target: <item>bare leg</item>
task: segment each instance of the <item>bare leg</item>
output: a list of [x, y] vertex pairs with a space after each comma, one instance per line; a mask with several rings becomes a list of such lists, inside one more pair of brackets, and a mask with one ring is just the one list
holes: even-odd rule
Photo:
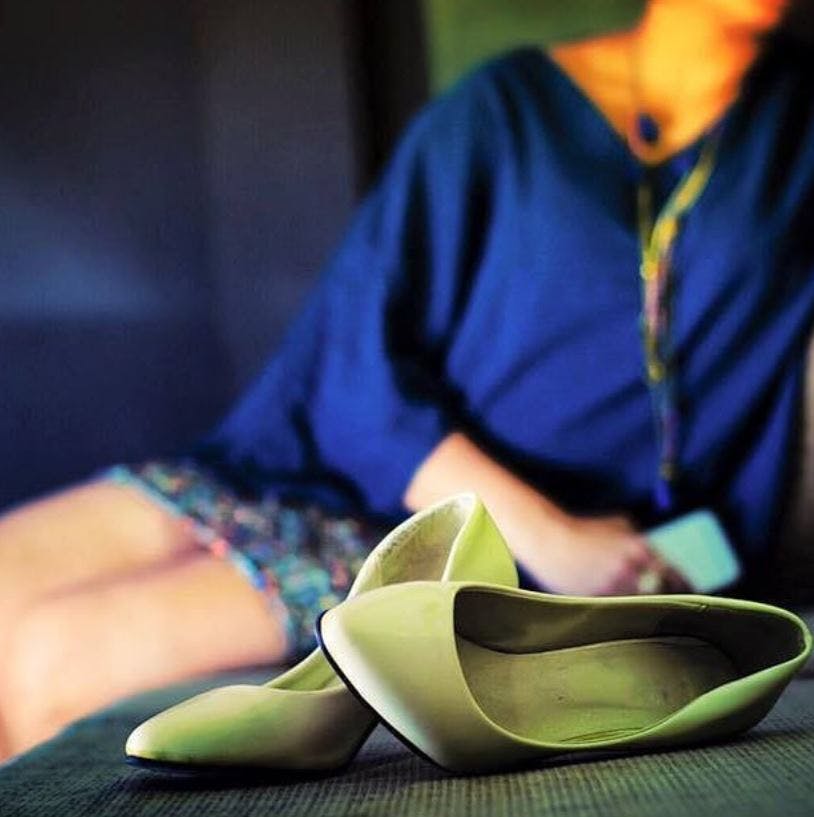
[[[189, 525], [134, 489], [102, 481], [72, 488], [21, 507], [0, 517], [0, 728], [0, 759], [23, 748], [61, 725], [120, 694], [215, 669], [279, 656], [282, 632], [253, 589], [227, 564], [216, 563], [197, 548]], [[233, 642], [211, 640], [208, 635], [228, 629]], [[261, 638], [269, 653], [256, 654], [254, 636]], [[203, 640], [212, 651], [207, 663], [199, 653]], [[107, 647], [96, 643], [104, 636], [111, 638]], [[222, 656], [216, 649], [221, 642], [227, 650]], [[134, 604], [130, 607], [121, 600], [132, 596]], [[224, 621], [213, 621], [215, 609]], [[178, 641], [177, 655], [169, 646]]]
[[193, 552], [151, 569], [54, 594], [31, 607], [12, 630], [4, 675], [0, 677], [0, 714], [4, 720], [9, 751], [15, 754], [46, 738], [67, 723], [118, 698], [137, 691], [228, 668], [271, 662], [283, 658], [286, 646], [283, 624], [270, 613], [262, 597], [227, 563], [217, 561], [204, 552]]
[[[0, 622], [7, 622], [40, 598], [76, 584], [115, 576], [120, 573], [155, 565], [196, 548], [190, 527], [135, 489], [101, 481], [76, 487], [28, 504], [0, 517]], [[0, 654], [3, 649], [3, 634], [0, 628]]]

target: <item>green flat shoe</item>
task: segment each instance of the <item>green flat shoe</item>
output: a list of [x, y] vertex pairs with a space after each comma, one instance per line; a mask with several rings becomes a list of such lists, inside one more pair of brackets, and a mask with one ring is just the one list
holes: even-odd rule
[[[296, 666], [267, 684], [226, 686], [198, 695], [151, 718], [133, 731], [126, 742], [127, 761], [157, 770], [187, 772], [256, 768], [317, 771], [337, 768], [350, 761], [374, 726], [377, 718], [348, 691], [326, 660], [318, 648]], [[516, 586], [517, 574], [513, 558], [482, 502], [473, 494], [460, 494], [413, 515], [387, 535], [368, 556], [350, 590], [349, 598], [389, 584], [422, 579], [475, 579]]]
[[747, 730], [764, 717], [812, 649], [811, 635], [798, 616], [766, 604], [697, 595], [575, 598], [473, 583], [414, 582], [377, 590], [337, 606], [321, 616], [317, 628], [323, 651], [345, 681], [405, 743], [448, 771], [472, 773], [529, 764], [550, 755], [591, 750], [648, 749], [717, 739]]

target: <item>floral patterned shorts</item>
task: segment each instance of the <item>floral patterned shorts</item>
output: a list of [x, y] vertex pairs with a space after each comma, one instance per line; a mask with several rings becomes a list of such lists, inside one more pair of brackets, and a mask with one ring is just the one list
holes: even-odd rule
[[291, 657], [303, 655], [315, 646], [314, 624], [319, 612], [340, 602], [345, 596], [363, 561], [386, 532], [356, 518], [340, 518], [329, 515], [315, 505], [284, 503], [274, 498], [250, 500], [241, 497], [198, 464], [186, 461], [157, 461], [134, 465], [119, 465], [102, 473], [102, 478], [138, 488], [172, 512], [189, 520], [198, 542], [218, 558], [230, 561], [266, 599], [271, 610], [285, 621]]

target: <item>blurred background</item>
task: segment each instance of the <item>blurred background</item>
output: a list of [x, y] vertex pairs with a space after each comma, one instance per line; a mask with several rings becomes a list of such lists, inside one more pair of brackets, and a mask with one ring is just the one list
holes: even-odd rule
[[260, 369], [337, 241], [358, 199], [375, 179], [398, 134], [414, 111], [473, 64], [502, 49], [525, 43], [539, 44], [631, 25], [642, 11], [644, 0], [511, 0], [159, 0], [3, 0], [0, 17], [0, 507], [88, 475], [101, 466], [178, 452], [205, 432]]

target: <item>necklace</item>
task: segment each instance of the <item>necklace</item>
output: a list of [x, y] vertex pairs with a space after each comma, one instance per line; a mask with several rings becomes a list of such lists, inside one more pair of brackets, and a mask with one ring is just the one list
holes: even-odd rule
[[[696, 163], [682, 175], [660, 212], [656, 213], [654, 173], [650, 167], [637, 160], [636, 208], [639, 243], [639, 272], [641, 284], [641, 310], [639, 322], [643, 353], [644, 378], [650, 394], [658, 456], [657, 471], [654, 482], [654, 500], [657, 508], [664, 513], [675, 508], [679, 481], [680, 417], [677, 389], [676, 353], [673, 347], [674, 249], [684, 219], [706, 188], [714, 167], [718, 141], [717, 128], [703, 143]], [[644, 97], [642, 62], [639, 43], [635, 43], [630, 53], [633, 121], [629, 137], [633, 156], [646, 155], [660, 142], [659, 124], [641, 108]]]
[[651, 174], [644, 170], [637, 186], [637, 209], [640, 252], [640, 273], [642, 292], [642, 308], [640, 320], [644, 362], [644, 375], [651, 397], [658, 450], [658, 467], [655, 483], [654, 496], [657, 507], [663, 511], [672, 510], [676, 501], [676, 486], [679, 476], [679, 430], [680, 415], [677, 402], [675, 354], [671, 339], [674, 275], [673, 252], [683, 218], [696, 203], [706, 188], [714, 166], [718, 140], [716, 133], [704, 141], [698, 161], [681, 179], [659, 214], [654, 213], [654, 187]]

